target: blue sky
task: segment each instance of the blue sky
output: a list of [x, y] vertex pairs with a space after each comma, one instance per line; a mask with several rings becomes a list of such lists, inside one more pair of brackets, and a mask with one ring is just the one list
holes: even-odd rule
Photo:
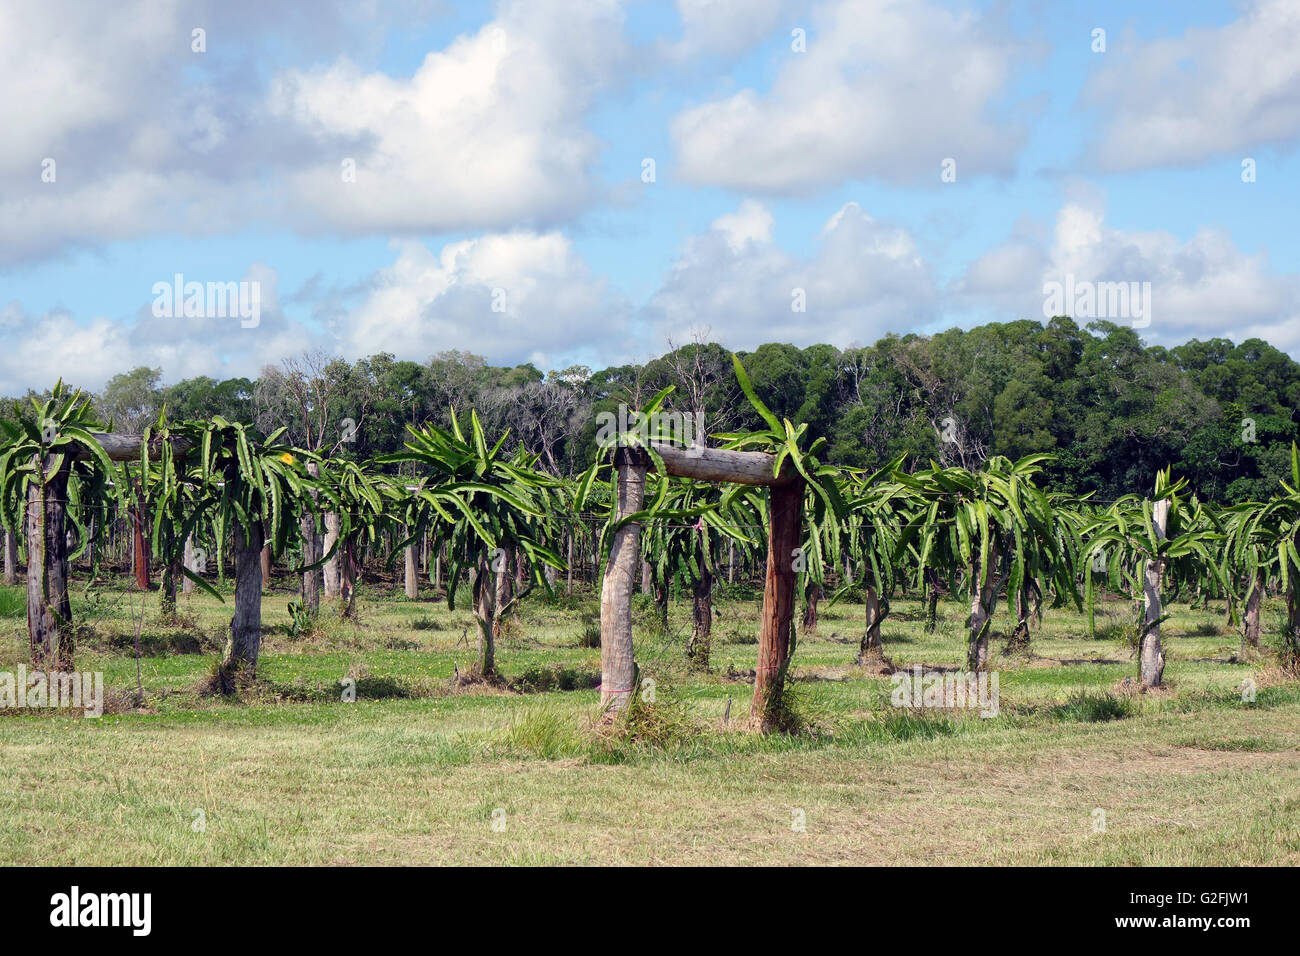
[[[1300, 134], [1300, 4], [1294, 2], [1098, 4], [739, 0], [619, 3], [380, 3], [363, 19], [348, 4], [126, 3], [110, 12], [97, 4], [17, 1], [1, 13], [0, 66], [10, 98], [0, 106], [0, 326], [0, 394], [45, 387], [60, 376], [92, 388], [135, 364], [163, 367], [164, 379], [245, 374], [315, 346], [353, 358], [382, 349], [419, 362], [448, 348], [546, 368], [640, 360], [700, 335], [743, 349], [765, 342], [868, 344], [882, 335], [1042, 315], [1045, 281], [1151, 283], [1151, 323], [1135, 322], [1148, 342], [1257, 335], [1300, 355], [1296, 142]], [[258, 282], [262, 312], [254, 328], [226, 316], [156, 316], [153, 287], [180, 272], [188, 282]], [[944, 160], [955, 161], [955, 181], [941, 181]], [[356, 182], [338, 172], [350, 160]]]

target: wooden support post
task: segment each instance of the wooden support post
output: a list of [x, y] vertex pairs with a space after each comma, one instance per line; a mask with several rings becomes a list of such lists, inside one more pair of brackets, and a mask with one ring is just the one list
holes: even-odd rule
[[413, 601], [418, 599], [418, 578], [416, 548], [416, 544], [410, 544], [404, 550], [404, 588], [406, 597]]
[[359, 552], [358, 530], [351, 533], [343, 537], [340, 548], [342, 558], [340, 564], [340, 586], [339, 593], [343, 606], [342, 617], [351, 617], [355, 610], [354, 602], [356, 584], [363, 557]]
[[260, 649], [261, 628], [262, 567], [260, 558], [263, 542], [263, 529], [261, 520], [252, 521], [247, 535], [238, 521], [234, 522], [234, 550], [236, 582], [235, 608], [229, 629], [229, 635], [221, 661], [220, 674], [223, 692], [232, 693], [236, 688], [236, 676], [241, 673], [254, 678]]
[[[300, 518], [299, 524], [302, 541], [302, 562], [304, 566], [316, 563], [321, 557], [321, 539], [317, 532], [316, 515], [305, 512]], [[322, 572], [319, 567], [302, 572], [302, 602], [308, 613], [315, 613], [319, 609], [322, 580]], [[306, 466], [309, 476], [313, 478], [319, 477], [320, 470], [317, 462], [309, 461]], [[318, 496], [318, 492], [313, 488], [310, 493], [314, 503]]]
[[[197, 560], [192, 535], [186, 538], [184, 546], [183, 564], [190, 572], [196, 574], [202, 574], [206, 569], [198, 569]], [[188, 595], [194, 590], [195, 586], [192, 580], [187, 576], [183, 578], [182, 593]]]
[[[42, 485], [35, 481], [29, 483], [26, 509], [28, 622], [31, 664], [34, 669], [68, 671], [73, 669], [74, 639], [72, 630], [68, 580], [66, 510], [67, 486], [71, 463], [67, 459]], [[53, 464], [49, 456], [41, 464], [46, 470]]]
[[803, 482], [792, 481], [773, 486], [770, 493], [770, 521], [765, 589], [760, 627], [758, 658], [751, 710], [751, 727], [765, 732], [781, 729], [783, 711], [782, 703], [795, 601], [795, 557], [801, 541]]
[[857, 664], [878, 663], [883, 661], [883, 642], [881, 632], [882, 613], [879, 592], [870, 578], [865, 585], [864, 603], [865, 607], [865, 631], [861, 640]]
[[[503, 614], [504, 610], [513, 597], [513, 568], [515, 557], [513, 545], [501, 549], [494, 557], [493, 566], [496, 607], [499, 615]], [[498, 627], [502, 618], [498, 617]]]
[[144, 516], [141, 503], [137, 503], [131, 510], [133, 553], [133, 570], [135, 586], [140, 590], [148, 590], [150, 586], [149, 552], [144, 532]]
[[485, 544], [481, 549], [475, 567], [472, 584], [478, 631], [477, 658], [474, 672], [483, 677], [495, 677], [495, 637], [497, 606], [496, 572], [492, 570], [492, 556]]
[[[326, 598], [334, 598], [339, 596], [341, 592], [341, 562], [342, 544], [324, 564], [323, 575], [324, 594]], [[328, 553], [338, 541], [340, 530], [340, 516], [335, 512], [328, 512], [325, 517], [325, 531], [322, 554]]]
[[574, 552], [573, 543], [573, 533], [571, 529], [567, 535], [566, 580], [566, 594], [572, 594], [573, 590], [573, 556]]
[[[602, 581], [601, 600], [601, 654], [602, 666], [601, 705], [606, 713], [612, 715], [626, 708], [635, 690], [636, 672], [632, 634], [631, 603], [635, 571], [639, 552], [640, 523], [633, 522], [623, 526], [614, 534]], [[614, 463], [617, 475], [616, 521], [640, 510], [644, 499], [645, 481], [649, 457], [640, 449], [620, 448], [615, 451]]]
[[[1164, 559], [1144, 561], [1144, 624], [1139, 650], [1141, 688], [1146, 689], [1160, 687], [1165, 663], [1162, 647], [1159, 621], [1162, 613], [1161, 593]], [[1165, 498], [1154, 502], [1152, 510], [1152, 525], [1157, 538], [1162, 541], [1166, 539], [1166, 529], [1170, 507], [1170, 500]]]

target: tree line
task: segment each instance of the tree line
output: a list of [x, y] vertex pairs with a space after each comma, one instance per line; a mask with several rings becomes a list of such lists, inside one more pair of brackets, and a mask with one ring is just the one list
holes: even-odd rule
[[[1025, 320], [927, 335], [891, 335], [862, 348], [768, 344], [741, 354], [757, 395], [769, 409], [827, 442], [826, 460], [873, 470], [904, 454], [908, 471], [937, 463], [977, 470], [988, 458], [1050, 453], [1043, 481], [1060, 492], [1109, 500], [1146, 490], [1154, 473], [1169, 466], [1200, 499], [1229, 504], [1265, 497], [1288, 472], [1289, 445], [1300, 436], [1300, 363], [1259, 339], [1194, 341], [1171, 348], [1144, 345], [1133, 329], [1101, 321], [1083, 327], [1062, 316], [1044, 323]], [[264, 436], [283, 426], [287, 442], [308, 450], [364, 461], [402, 450], [406, 425], [450, 427], [449, 407], [474, 408], [488, 433], [505, 433], [554, 477], [574, 477], [593, 464], [599, 448], [599, 413], [639, 407], [665, 387], [674, 386], [667, 407], [689, 414], [704, 433], [760, 428], [759, 416], [740, 394], [725, 347], [700, 339], [643, 362], [597, 370], [581, 366], [543, 372], [531, 365], [493, 366], [469, 352], [448, 351], [418, 363], [382, 353], [352, 362], [313, 351], [264, 368], [256, 379], [197, 377], [162, 386], [163, 369], [141, 367], [117, 374], [93, 398], [93, 415], [120, 430], [138, 432], [165, 408], [171, 421], [223, 419], [251, 424]], [[31, 404], [24, 400], [12, 414], [31, 416]], [[44, 399], [49, 392], [18, 397]]]

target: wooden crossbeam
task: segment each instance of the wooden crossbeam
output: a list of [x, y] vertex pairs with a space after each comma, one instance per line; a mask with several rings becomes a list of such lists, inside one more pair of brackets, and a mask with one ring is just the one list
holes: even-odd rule
[[685, 449], [665, 444], [651, 443], [654, 450], [662, 457], [667, 474], [698, 480], [736, 483], [763, 486], [779, 486], [793, 483], [799, 479], [798, 473], [788, 460], [784, 463], [780, 476], [774, 474], [775, 456], [767, 453], [709, 448], [697, 448]]
[[[111, 461], [134, 461], [139, 459], [144, 439], [142, 434], [96, 433], [92, 433]], [[173, 450], [182, 453], [190, 448], [190, 441], [178, 438], [171, 438]], [[164, 438], [155, 437], [150, 440], [150, 452], [152, 457], [160, 453]], [[78, 457], [87, 457], [89, 453], [81, 452]]]

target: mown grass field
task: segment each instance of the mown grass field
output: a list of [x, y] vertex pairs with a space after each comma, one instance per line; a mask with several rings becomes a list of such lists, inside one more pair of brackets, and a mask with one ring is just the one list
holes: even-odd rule
[[[743, 672], [754, 666], [759, 594], [736, 590], [720, 600], [710, 675], [688, 675], [680, 663], [690, 607], [676, 604], [667, 634], [639, 602], [636, 638], [642, 675], [655, 680], [657, 702], [642, 709], [635, 735], [596, 728], [600, 649], [582, 645], [598, 614], [593, 594], [527, 604], [499, 643], [497, 660], [510, 688], [455, 688], [449, 678], [472, 661], [473, 619], [430, 596], [414, 603], [381, 586], [364, 590], [357, 625], [325, 615], [317, 633], [305, 638], [288, 634], [289, 577], [264, 598], [265, 637], [256, 692], [236, 701], [204, 694], [231, 607], [199, 594], [185, 599], [181, 626], [160, 624], [155, 593], [144, 596], [138, 668], [144, 707], [135, 707], [137, 594], [109, 584], [74, 596], [79, 668], [103, 671], [112, 693], [110, 712], [96, 721], [53, 712], [0, 714], [0, 862], [7, 864], [821, 864], [1300, 864], [1300, 687], [1264, 661], [1238, 662], [1239, 637], [1224, 625], [1222, 606], [1193, 610], [1179, 603], [1165, 629], [1167, 691], [1138, 697], [1120, 686], [1136, 669], [1121, 634], [1129, 605], [1109, 602], [1094, 641], [1077, 611], [1048, 610], [1029, 659], [998, 659], [1000, 714], [892, 707], [890, 679], [853, 666], [863, 606], [824, 606], [817, 634], [800, 636], [794, 667], [797, 708], [811, 729], [802, 735], [761, 737], [742, 731], [751, 689]], [[884, 627], [887, 654], [896, 665], [954, 666], [964, 659], [961, 603], [941, 603], [938, 633], [924, 634], [919, 602], [900, 601]], [[25, 618], [0, 601], [0, 671], [26, 660]], [[345, 678], [356, 680], [357, 701], [341, 700]], [[1242, 700], [1246, 679], [1256, 682], [1255, 700]]]

